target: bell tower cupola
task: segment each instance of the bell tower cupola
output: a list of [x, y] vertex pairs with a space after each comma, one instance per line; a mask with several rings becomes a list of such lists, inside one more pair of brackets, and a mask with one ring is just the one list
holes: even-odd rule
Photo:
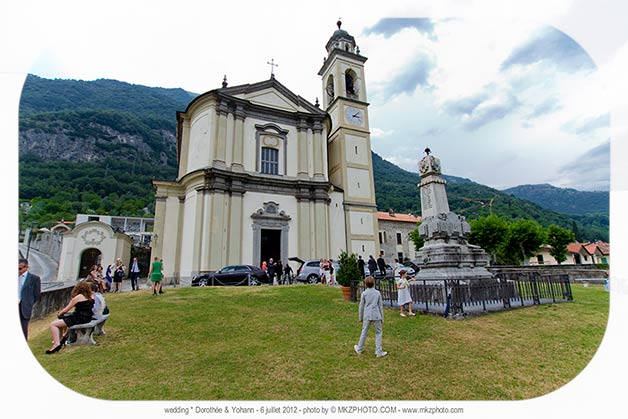
[[350, 35], [347, 31], [341, 29], [342, 22], [339, 19], [337, 23], [338, 29], [333, 34], [329, 40], [326, 45], [326, 49], [329, 57], [334, 49], [339, 49], [347, 52], [356, 53], [356, 46], [354, 37]]

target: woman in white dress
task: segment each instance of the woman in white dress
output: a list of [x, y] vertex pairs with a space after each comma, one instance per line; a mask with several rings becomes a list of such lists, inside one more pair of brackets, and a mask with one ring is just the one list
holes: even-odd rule
[[399, 272], [400, 277], [396, 279], [397, 290], [398, 294], [398, 304], [400, 308], [400, 316], [405, 317], [407, 316], [404, 313], [404, 305], [408, 303], [408, 316], [415, 316], [415, 314], [412, 310], [412, 298], [409, 291], [408, 286], [410, 281], [413, 281], [413, 279], [407, 279], [407, 274], [405, 269], [401, 269]]

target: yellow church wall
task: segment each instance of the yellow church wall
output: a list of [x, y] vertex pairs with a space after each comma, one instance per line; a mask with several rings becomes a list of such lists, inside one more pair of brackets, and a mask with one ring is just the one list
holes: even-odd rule
[[371, 175], [369, 170], [349, 167], [347, 170], [347, 187], [348, 185], [347, 195], [349, 199], [355, 198], [370, 199], [372, 195], [371, 192]]
[[186, 168], [188, 173], [195, 170], [208, 166], [213, 157], [212, 146], [212, 133], [214, 129], [214, 120], [215, 113], [212, 107], [197, 114], [191, 119], [188, 151], [188, 158]]
[[345, 154], [347, 162], [353, 164], [368, 165], [368, 154], [370, 151], [366, 139], [362, 137], [351, 135], [345, 135]]

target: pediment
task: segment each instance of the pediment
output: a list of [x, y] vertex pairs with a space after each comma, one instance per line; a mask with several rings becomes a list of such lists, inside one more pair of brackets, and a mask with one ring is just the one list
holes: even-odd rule
[[260, 91], [247, 94], [237, 95], [236, 97], [249, 101], [252, 103], [260, 105], [292, 112], [307, 112], [307, 110], [292, 101], [284, 95], [271, 88]]
[[276, 78], [272, 78], [262, 82], [225, 88], [217, 90], [222, 94], [224, 94], [262, 106], [290, 112], [297, 112], [325, 114], [319, 107], [315, 106], [300, 96], [295, 94], [275, 79]]

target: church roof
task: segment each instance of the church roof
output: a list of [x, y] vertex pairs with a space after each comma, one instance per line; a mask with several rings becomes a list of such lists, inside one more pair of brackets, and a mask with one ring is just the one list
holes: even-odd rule
[[386, 212], [377, 212], [377, 216], [378, 220], [383, 221], [394, 221], [401, 222], [412, 223], [416, 224], [418, 222], [422, 219], [411, 214], [400, 214], [390, 211]]
[[[326, 115], [326, 112], [321, 109], [302, 97], [294, 93], [280, 82], [272, 75], [271, 78], [260, 82], [249, 84], [245, 84], [229, 87], [224, 87], [207, 92], [200, 95], [190, 102], [185, 112], [187, 112], [197, 102], [210, 95], [227, 96], [238, 100], [242, 100], [259, 105], [273, 107], [279, 104], [279, 108], [283, 107], [286, 111], [293, 111], [297, 110], [321, 116]], [[272, 100], [267, 97], [266, 102], [258, 95], [273, 90], [279, 94]], [[270, 103], [274, 100], [277, 103]]]

